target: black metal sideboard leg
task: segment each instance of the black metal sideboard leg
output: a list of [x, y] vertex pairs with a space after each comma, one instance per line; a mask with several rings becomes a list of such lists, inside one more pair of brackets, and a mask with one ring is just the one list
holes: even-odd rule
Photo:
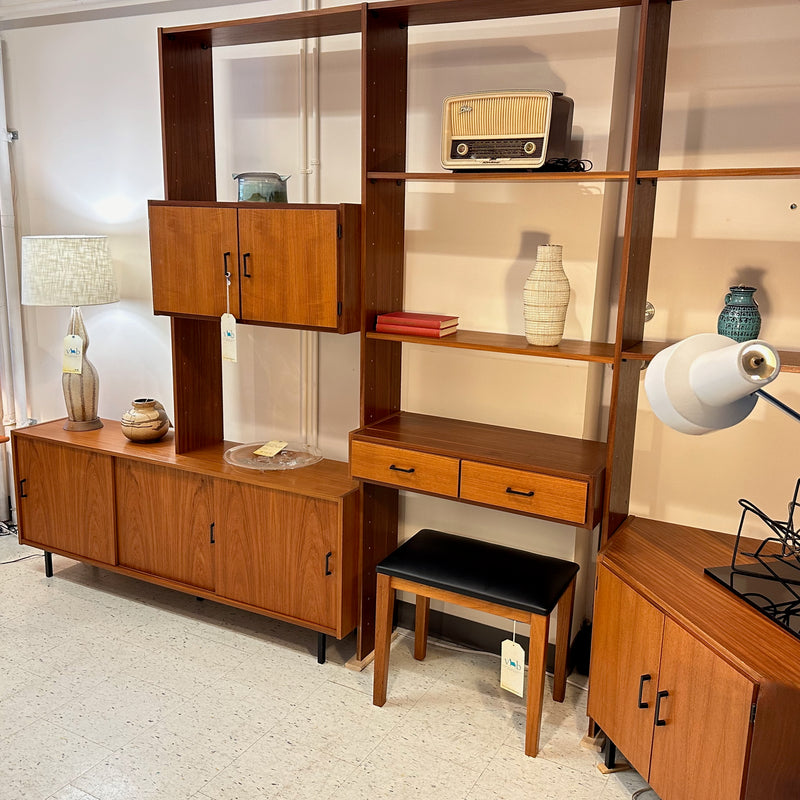
[[615, 768], [616, 764], [617, 748], [610, 738], [606, 737], [606, 742], [604, 752], [604, 764], [607, 770], [612, 770]]
[[326, 634], [322, 633], [318, 633], [317, 646], [317, 660], [319, 664], [324, 664], [326, 660]]
[[45, 570], [45, 576], [49, 578], [53, 576], [53, 570], [52, 553], [44, 550]]

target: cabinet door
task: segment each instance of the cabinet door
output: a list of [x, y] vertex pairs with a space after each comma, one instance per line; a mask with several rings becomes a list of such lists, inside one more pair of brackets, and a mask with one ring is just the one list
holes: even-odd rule
[[219, 595], [288, 617], [335, 629], [339, 615], [340, 585], [343, 563], [338, 507], [335, 502], [299, 496], [234, 482], [218, 481], [215, 486], [216, 526], [216, 590]]
[[[227, 310], [229, 293], [231, 313], [238, 317], [239, 307], [237, 229], [237, 213], [235, 208], [161, 205], [152, 203], [149, 208], [151, 260], [154, 312], [158, 313], [213, 317], [219, 316]], [[231, 286], [227, 287], [225, 275], [226, 267], [231, 276]]]
[[118, 458], [116, 472], [118, 552], [120, 565], [196, 587], [214, 590], [212, 543], [212, 481], [199, 475]]
[[242, 259], [241, 290], [242, 319], [310, 327], [335, 329], [338, 324], [339, 278], [337, 264], [338, 241], [337, 234], [338, 215], [336, 209], [239, 209], [240, 250]]
[[750, 731], [750, 714], [756, 691], [754, 683], [668, 618], [665, 627], [659, 689], [670, 693], [661, 700], [659, 717], [667, 724], [655, 727], [649, 781], [653, 789], [663, 798], [703, 798], [709, 800], [737, 800], [741, 797]]
[[114, 499], [113, 462], [110, 456], [15, 436], [14, 441], [20, 538], [21, 542], [64, 552], [110, 564], [116, 564], [114, 530]]
[[588, 713], [619, 748], [636, 770], [646, 777], [648, 773], [653, 733], [654, 712], [665, 615], [601, 565], [598, 570], [598, 582], [595, 600], [592, 638]]

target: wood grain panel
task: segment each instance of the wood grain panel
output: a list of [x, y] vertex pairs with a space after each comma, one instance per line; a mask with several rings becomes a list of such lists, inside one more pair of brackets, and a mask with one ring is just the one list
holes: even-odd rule
[[668, 618], [664, 630], [663, 653], [658, 691], [669, 691], [660, 706], [660, 717], [666, 724], [655, 728], [649, 783], [662, 798], [703, 796], [709, 800], [735, 800], [741, 796], [749, 742], [751, 705], [755, 698], [755, 684], [729, 665]]
[[[239, 282], [237, 224], [236, 208], [205, 206], [179, 206], [150, 200], [149, 209], [151, 268], [154, 314], [182, 314], [215, 318], [229, 310], [234, 316], [239, 317]], [[228, 288], [225, 276], [226, 268], [232, 285]]]
[[[622, 751], [636, 770], [646, 778], [649, 772], [655, 703], [660, 663], [664, 615], [605, 568], [598, 569], [598, 582], [595, 597], [592, 636], [589, 695], [587, 711], [590, 716]], [[641, 700], [648, 707], [639, 709], [639, 689], [642, 684]]]
[[530, 471], [516, 470], [464, 460], [461, 464], [461, 476], [459, 494], [461, 499], [552, 519], [561, 520], [583, 527], [587, 525], [588, 484], [584, 481], [568, 480]]
[[165, 195], [169, 200], [216, 200], [212, 54], [210, 33], [206, 30], [198, 30], [179, 35], [159, 29], [159, 65], [161, 81], [162, 140], [163, 152]]
[[459, 486], [459, 460], [403, 449], [352, 441], [350, 452], [351, 473], [354, 477], [391, 485], [400, 488], [457, 498]]
[[171, 321], [175, 440], [175, 452], [179, 454], [221, 442], [223, 437], [222, 366], [219, 320], [204, 320], [173, 317]]
[[116, 463], [117, 520], [119, 564], [139, 571], [156, 575], [190, 585], [214, 590], [214, 576], [211, 537], [211, 525], [213, 520], [211, 480], [205, 477], [151, 465], [120, 459]]
[[300, 621], [335, 628], [340, 615], [340, 602], [344, 552], [337, 504], [290, 495], [231, 482], [217, 481], [215, 485], [217, 591], [221, 596], [260, 607]]
[[116, 548], [115, 544], [113, 459], [107, 455], [70, 449], [18, 436], [16, 431], [11, 431], [15, 469], [20, 542], [46, 548], [52, 547], [66, 553], [86, 556], [99, 562], [116, 564]]
[[336, 209], [239, 209], [239, 230], [242, 265], [242, 319], [336, 330], [338, 326], [338, 248], [337, 231], [338, 217]]

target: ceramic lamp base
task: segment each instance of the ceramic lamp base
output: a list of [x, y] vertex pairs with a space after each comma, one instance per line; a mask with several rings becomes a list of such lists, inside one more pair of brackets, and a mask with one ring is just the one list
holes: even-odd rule
[[66, 420], [63, 426], [63, 429], [69, 431], [85, 431], [99, 429], [103, 427], [103, 423], [98, 417], [92, 420], [82, 421]]

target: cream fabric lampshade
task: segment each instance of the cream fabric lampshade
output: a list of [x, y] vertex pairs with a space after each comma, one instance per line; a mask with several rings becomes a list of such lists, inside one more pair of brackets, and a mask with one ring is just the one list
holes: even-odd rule
[[24, 236], [21, 241], [22, 283], [22, 304], [27, 305], [54, 306], [81, 306], [111, 303], [119, 300], [119, 294], [113, 270], [106, 236], [92, 235], [60, 235], [56, 236]]

